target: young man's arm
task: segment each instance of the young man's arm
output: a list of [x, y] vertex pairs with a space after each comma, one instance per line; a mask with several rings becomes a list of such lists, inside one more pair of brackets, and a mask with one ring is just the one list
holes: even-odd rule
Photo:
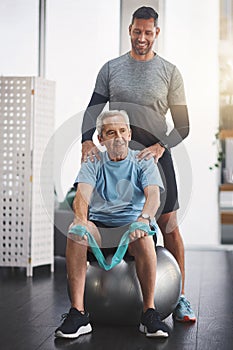
[[168, 136], [165, 135], [161, 142], [152, 145], [148, 147], [143, 149], [138, 155], [138, 159], [151, 159], [153, 156], [156, 162], [161, 158], [166, 148], [171, 148], [177, 145], [181, 142], [188, 136], [189, 132], [189, 120], [187, 106], [183, 105], [184, 106], [172, 106], [170, 109], [174, 125], [174, 127]]
[[190, 127], [189, 125], [189, 121], [188, 110], [186, 105], [179, 105], [175, 106], [175, 105], [170, 107], [170, 109], [174, 125], [174, 128], [166, 138], [165, 140], [166, 146], [170, 148], [175, 146], [181, 142], [188, 136]]
[[82, 143], [86, 142], [87, 141], [92, 141], [93, 135], [95, 131], [96, 127], [96, 120], [98, 116], [102, 111], [105, 105], [108, 101], [108, 98], [102, 95], [97, 93], [94, 91], [91, 98], [86, 110], [84, 114], [82, 126]]

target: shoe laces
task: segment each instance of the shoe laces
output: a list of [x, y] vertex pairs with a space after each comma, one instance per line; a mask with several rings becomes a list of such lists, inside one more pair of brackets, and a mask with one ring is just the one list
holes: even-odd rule
[[71, 314], [71, 312], [67, 313], [65, 313], [61, 315], [61, 321], [62, 321], [68, 318], [73, 317], [71, 318], [76, 317], [80, 317], [80, 315], [81, 314], [82, 315], [84, 316], [85, 313], [81, 312], [80, 313], [80, 314], [75, 314]]
[[153, 309], [150, 309], [148, 313], [147, 314], [147, 320], [152, 324], [154, 321], [156, 317], [156, 320], [161, 321], [160, 318], [159, 314]]
[[69, 315], [69, 313], [65, 313], [61, 315], [61, 321], [65, 320], [65, 318], [66, 320]]
[[182, 306], [185, 306], [190, 312], [191, 310], [191, 305], [189, 301], [185, 298], [181, 298], [179, 303], [182, 304], [184, 305]]

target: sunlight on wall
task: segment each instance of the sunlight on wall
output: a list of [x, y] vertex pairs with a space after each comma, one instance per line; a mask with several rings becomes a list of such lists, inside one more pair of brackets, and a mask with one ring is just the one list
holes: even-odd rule
[[[218, 128], [218, 120], [219, 116], [218, 111], [219, 96], [218, 85], [218, 38], [219, 34], [218, 17], [218, 0], [213, 0], [189, 2], [182, 0], [175, 1], [167, 0], [165, 20], [165, 31], [164, 56], [169, 60], [175, 63], [182, 73], [185, 83], [187, 99], [190, 117], [191, 129], [189, 137], [184, 142], [191, 161], [192, 168], [193, 180], [190, 186], [192, 186], [192, 196], [189, 208], [182, 223], [182, 229], [183, 235], [187, 244], [215, 244], [219, 242], [218, 231], [219, 226], [218, 219], [218, 175], [217, 171], [210, 172], [209, 166], [213, 164], [216, 158], [216, 150], [213, 144], [215, 134]], [[174, 149], [174, 157], [179, 150], [179, 146]], [[182, 191], [182, 178], [181, 180], [180, 191]]]

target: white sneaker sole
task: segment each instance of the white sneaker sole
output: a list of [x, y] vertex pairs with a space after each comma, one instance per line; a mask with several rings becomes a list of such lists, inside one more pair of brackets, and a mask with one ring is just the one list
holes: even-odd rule
[[76, 338], [80, 336], [91, 332], [92, 331], [92, 327], [91, 327], [90, 323], [85, 326], [82, 326], [78, 329], [76, 333], [66, 334], [61, 331], [60, 330], [55, 333], [55, 336], [58, 337], [63, 338], [67, 338], [71, 339]]
[[155, 333], [151, 333], [147, 332], [147, 327], [141, 324], [140, 323], [139, 330], [139, 331], [145, 334], [146, 334], [147, 337], [151, 337], [151, 338], [155, 337], [166, 338], [168, 337], [168, 333], [161, 330], [157, 330]]

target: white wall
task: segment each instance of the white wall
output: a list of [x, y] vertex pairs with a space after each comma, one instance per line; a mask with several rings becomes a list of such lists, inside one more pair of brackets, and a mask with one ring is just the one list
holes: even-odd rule
[[[46, 78], [56, 82], [56, 114], [54, 139], [55, 143], [55, 176], [54, 181], [59, 200], [63, 199], [67, 191], [72, 185], [80, 164], [80, 155], [81, 149], [80, 144], [82, 112], [88, 103], [91, 96], [98, 70], [109, 59], [119, 55], [120, 0], [84, 0], [47, 0]], [[38, 76], [38, 32], [39, 0], [0, 0], [0, 43], [1, 47], [0, 64], [0, 74], [16, 76]]]
[[56, 80], [57, 88], [57, 101], [56, 126], [61, 125], [66, 119], [79, 112], [85, 109], [90, 99], [97, 74], [102, 65], [109, 59], [115, 57], [119, 54], [119, 30], [120, 0], [100, 0], [96, 1], [90, 0], [81, 1], [73, 0], [48, 0], [47, 23], [47, 58], [46, 75], [48, 79]]
[[[190, 176], [190, 166], [182, 158], [183, 151], [182, 146], [174, 149], [174, 158], [179, 153], [178, 168], [178, 179], [179, 171], [183, 173], [180, 179], [180, 192], [182, 199], [184, 196], [184, 207], [181, 199], [180, 221], [183, 236], [186, 245], [213, 245], [219, 243], [218, 194], [218, 175], [216, 171], [211, 172], [208, 167], [213, 164], [216, 158], [216, 150], [212, 143], [218, 127], [218, 32], [218, 0], [195, 1], [177, 0], [167, 0], [165, 9], [164, 48], [163, 56], [176, 64], [182, 73], [184, 78], [191, 125], [191, 133], [184, 143], [191, 164], [192, 178], [189, 184], [186, 178]], [[187, 194], [190, 186], [192, 190], [191, 201], [187, 203]], [[185, 180], [185, 187], [181, 182]]]
[[38, 18], [38, 0], [0, 0], [0, 43], [1, 47], [0, 62], [0, 75], [23, 76], [34, 76], [38, 74]]
[[120, 0], [100, 0], [96, 1], [90, 0], [81, 1], [73, 0], [48, 0], [47, 27], [47, 57], [46, 78], [56, 81], [56, 121], [55, 148], [55, 178], [54, 180], [59, 200], [63, 200], [66, 193], [73, 183], [80, 165], [81, 144], [80, 140], [81, 134], [81, 123], [84, 111], [89, 101], [94, 88], [96, 77], [99, 70], [106, 61], [119, 55]]

